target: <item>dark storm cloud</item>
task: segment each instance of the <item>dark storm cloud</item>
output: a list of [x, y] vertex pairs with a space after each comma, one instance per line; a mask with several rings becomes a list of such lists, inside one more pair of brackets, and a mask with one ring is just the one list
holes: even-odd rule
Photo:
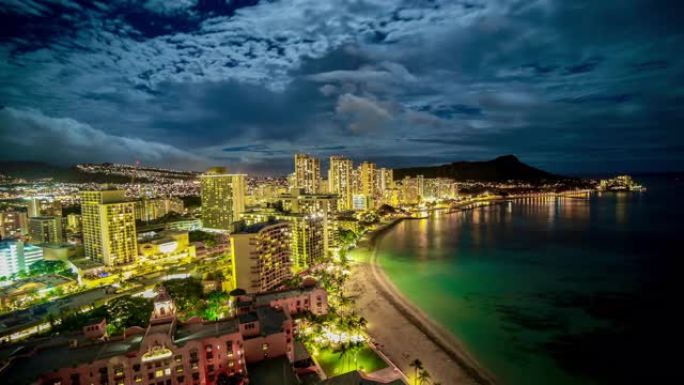
[[601, 59], [593, 58], [586, 61], [566, 67], [565, 69], [565, 73], [570, 75], [586, 73], [592, 71], [601, 63]]
[[[168, 140], [196, 147], [208, 146], [229, 139], [234, 140], [245, 140], [264, 139], [276, 141], [293, 141], [310, 134], [320, 125], [324, 124], [320, 114], [332, 105], [332, 100], [317, 100], [319, 91], [313, 84], [305, 83], [291, 84], [284, 92], [273, 91], [260, 85], [254, 85], [231, 81], [223, 82], [191, 84], [170, 83], [161, 85], [154, 103], [158, 108], [149, 124], [164, 133]], [[194, 131], [195, 135], [188, 136], [188, 130]]]
[[[151, 163], [201, 167], [210, 163], [230, 163], [231, 169], [288, 172], [293, 151], [307, 151], [323, 156], [341, 152], [357, 159], [373, 159], [386, 166], [429, 164], [510, 153], [555, 171], [592, 171], [599, 167], [673, 169], [684, 160], [681, 147], [684, 95], [682, 4], [676, 1], [502, 0], [459, 1], [317, 0], [248, 1], [198, 0], [160, 1], [10, 0], [0, 4], [0, 103], [7, 106], [0, 115], [0, 144], [15, 146], [3, 159], [29, 157], [51, 161], [43, 136], [80, 151], [66, 151], [60, 162], [88, 160], [82, 143], [118, 143], [112, 146], [97, 145], [97, 160], [140, 158]], [[35, 145], [14, 137], [20, 128]]]
[[35, 110], [18, 110], [8, 107], [0, 109], [0, 143], [3, 143], [3, 150], [0, 154], [0, 160], [41, 160], [59, 164], [67, 162], [130, 162], [135, 159], [148, 163], [166, 162], [177, 167], [200, 167], [206, 165], [206, 159], [166, 144], [107, 134], [88, 125], [77, 122], [71, 119], [48, 117]]

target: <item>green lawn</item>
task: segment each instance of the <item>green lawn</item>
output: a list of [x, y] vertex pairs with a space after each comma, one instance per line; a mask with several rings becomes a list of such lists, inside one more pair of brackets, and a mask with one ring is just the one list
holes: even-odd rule
[[315, 357], [316, 360], [328, 377], [334, 376], [346, 373], [357, 369], [366, 373], [370, 373], [387, 367], [388, 366], [381, 357], [380, 357], [371, 349], [367, 346], [363, 346], [355, 355], [352, 351], [343, 356], [338, 352], [333, 351], [329, 349], [320, 350]]

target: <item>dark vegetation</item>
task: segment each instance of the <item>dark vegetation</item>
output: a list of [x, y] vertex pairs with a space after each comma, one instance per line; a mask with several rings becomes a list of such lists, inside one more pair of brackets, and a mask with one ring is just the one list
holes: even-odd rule
[[147, 327], [153, 306], [152, 301], [144, 298], [128, 296], [124, 296], [115, 299], [104, 305], [86, 313], [78, 313], [72, 314], [62, 317], [62, 323], [56, 326], [55, 330], [59, 332], [72, 331], [80, 331], [84, 326], [96, 323], [105, 318], [108, 324], [108, 333], [111, 335], [117, 335], [122, 333], [126, 328], [134, 326]]
[[25, 278], [49, 274], [55, 274], [75, 278], [76, 275], [72, 272], [71, 268], [63, 261], [54, 261], [42, 260], [33, 263], [29, 267], [29, 271], [20, 271], [11, 275], [10, 277], [0, 277], [0, 281], [3, 281], [7, 279]]

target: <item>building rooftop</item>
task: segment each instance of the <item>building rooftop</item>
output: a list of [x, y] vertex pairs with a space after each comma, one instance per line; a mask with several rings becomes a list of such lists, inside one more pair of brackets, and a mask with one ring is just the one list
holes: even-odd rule
[[289, 318], [283, 310], [277, 310], [270, 307], [258, 307], [256, 310], [257, 316], [259, 319], [262, 335], [267, 335], [277, 333], [281, 331], [282, 329], [283, 322]]
[[[0, 374], [0, 383], [7, 384], [27, 384], [32, 382], [42, 373], [46, 373], [61, 368], [90, 363], [102, 359], [138, 351], [145, 335], [137, 334], [123, 339], [100, 342], [91, 342], [74, 347], [69, 343], [75, 339], [60, 337], [50, 340], [49, 344], [40, 346], [36, 341], [30, 341], [17, 345], [8, 346], [0, 351], [0, 357], [4, 358], [15, 357], [11, 366], [5, 371]], [[183, 345], [189, 341], [211, 337], [216, 337], [239, 332], [239, 323], [237, 319], [231, 319], [208, 323], [182, 324], [175, 329], [174, 342], [178, 345]], [[171, 323], [151, 325], [146, 334], [159, 333], [167, 333], [172, 330]], [[22, 355], [37, 349], [36, 353], [22, 358]]]
[[239, 228], [235, 234], [252, 234], [257, 233], [266, 227], [280, 223], [286, 223], [288, 222], [281, 221], [274, 219], [269, 219], [268, 221], [262, 222], [257, 223]]
[[258, 294], [255, 295], [254, 304], [258, 307], [263, 306], [267, 306], [273, 301], [277, 300], [290, 298], [294, 296], [310, 294], [309, 293], [318, 287], [314, 286], [312, 287], [305, 287], [295, 288], [283, 291], [275, 291]]
[[36, 216], [34, 217], [30, 217], [30, 220], [53, 220], [59, 217], [53, 216]]
[[[13, 354], [16, 358], [8, 369], [0, 374], [0, 382], [8, 384], [28, 384], [36, 380], [41, 373], [45, 373], [65, 367], [88, 363], [138, 350], [142, 341], [143, 335], [134, 335], [122, 340], [112, 340], [102, 343], [93, 343], [73, 348], [66, 340], [59, 341], [51, 346], [43, 348], [27, 345], [25, 349], [19, 349]], [[21, 353], [28, 353], [33, 348], [38, 349], [37, 353], [23, 358]]]
[[260, 325], [261, 335], [267, 335], [277, 333], [282, 331], [283, 322], [288, 319], [288, 315], [281, 309], [276, 309], [266, 306], [264, 307], [257, 307], [254, 311], [244, 314], [238, 315], [239, 323], [242, 324], [249, 323], [258, 321]]
[[258, 321], [258, 318], [255, 312], [249, 312], [251, 313], [242, 314], [238, 316], [239, 322], [240, 324], [244, 324]]
[[31, 244], [25, 243], [20, 240], [14, 239], [3, 239], [5, 240], [0, 240], [0, 249], [9, 249], [13, 246], [22, 243], [25, 251], [26, 250], [40, 249], [40, 247]]
[[265, 360], [255, 364], [248, 365], [248, 370], [250, 381], [250, 385], [298, 385], [299, 382], [293, 370], [291, 365], [286, 357], [280, 357], [272, 359]]
[[42, 290], [57, 287], [73, 281], [72, 279], [60, 275], [52, 274], [26, 278], [21, 280], [15, 281], [11, 284], [0, 288], [0, 295], [5, 296], [12, 295], [26, 291], [33, 290]]
[[281, 194], [279, 198], [286, 199], [292, 199], [311, 200], [334, 199], [338, 199], [338, 195], [330, 193], [306, 193], [300, 190], [301, 191], [296, 191], [291, 193]]
[[179, 345], [182, 345], [189, 341], [211, 337], [217, 337], [223, 335], [235, 333], [239, 332], [239, 323], [237, 319], [229, 319], [210, 323], [182, 324], [176, 328], [174, 342]]

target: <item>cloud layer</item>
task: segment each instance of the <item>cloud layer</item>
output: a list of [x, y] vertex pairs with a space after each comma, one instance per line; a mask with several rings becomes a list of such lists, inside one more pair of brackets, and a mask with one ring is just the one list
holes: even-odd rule
[[[245, 170], [287, 172], [292, 151], [308, 151], [324, 156], [341, 151], [357, 159], [369, 158], [388, 166], [413, 165], [492, 157], [504, 153], [515, 153], [530, 163], [559, 172], [676, 169], [684, 161], [682, 132], [684, 89], [682, 6], [677, 1], [499, 0], [451, 1], [337, 0], [225, 1], [221, 0], [145, 1], [22, 0], [0, 4], [0, 92], [0, 145], [7, 149], [2, 159], [28, 158], [60, 162], [141, 160], [153, 164], [192, 168], [218, 163]], [[51, 142], [65, 146], [61, 157], [42, 150]]]
[[155, 164], [162, 161], [178, 166], [201, 166], [206, 164], [206, 159], [178, 149], [169, 145], [156, 142], [150, 142], [136, 138], [111, 135], [87, 125], [68, 118], [59, 118], [49, 117], [36, 110], [19, 110], [10, 107], [0, 110], [0, 126], [6, 128], [0, 131], [0, 142], [4, 143], [0, 160], [41, 160], [61, 164], [64, 158], [78, 162], [113, 162], [132, 163], [136, 160], [150, 164]]

